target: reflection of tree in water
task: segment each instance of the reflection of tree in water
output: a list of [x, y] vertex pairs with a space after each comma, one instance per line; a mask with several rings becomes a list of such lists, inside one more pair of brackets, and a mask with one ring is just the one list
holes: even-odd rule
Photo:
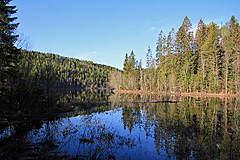
[[63, 92], [61, 97], [59, 101], [59, 103], [62, 103], [70, 105], [74, 107], [76, 109], [75, 110], [74, 114], [71, 114], [71, 116], [78, 115], [83, 115], [87, 114], [90, 115], [94, 112], [100, 112], [107, 111], [112, 109], [110, 105], [108, 104], [110, 95], [112, 94], [111, 91], [103, 90], [76, 90], [72, 91], [69, 91]]
[[34, 129], [38, 129], [41, 128], [42, 122], [33, 121], [35, 122], [17, 124], [13, 126], [10, 126], [13, 128], [13, 132], [7, 137], [2, 139], [0, 139], [0, 159], [21, 159], [21, 157], [25, 157], [29, 155], [25, 151], [29, 149], [29, 147], [25, 142], [27, 133]]
[[64, 103], [64, 104], [77, 102], [86, 103], [96, 103], [107, 102], [111, 93], [109, 92], [111, 91], [103, 90], [72, 90], [74, 91], [70, 91], [62, 92], [62, 95], [59, 102]]
[[[214, 98], [198, 99], [187, 97], [171, 97], [151, 95], [114, 95], [96, 92], [92, 94], [86, 91], [82, 92], [79, 91], [66, 94], [61, 100], [68, 103], [74, 101], [75, 103], [82, 102], [86, 104], [94, 104], [91, 102], [95, 102], [101, 105], [87, 105], [98, 111], [103, 111], [121, 108], [118, 112], [122, 113], [122, 122], [125, 130], [129, 130], [133, 135], [136, 130], [145, 133], [138, 137], [132, 136], [123, 136], [111, 125], [102, 123], [90, 115], [80, 116], [78, 112], [73, 116], [77, 117], [59, 119], [52, 121], [24, 123], [14, 126], [14, 132], [6, 139], [0, 139], [0, 155], [1, 159], [19, 159], [22, 157], [26, 159], [36, 158], [43, 159], [67, 159], [71, 158], [86, 159], [107, 159], [122, 158], [116, 153], [118, 149], [128, 149], [133, 152], [136, 157], [141, 153], [146, 157], [144, 151], [149, 151], [144, 148], [143, 143], [145, 139], [152, 140], [156, 151], [160, 157], [164, 156], [165, 159], [240, 159], [239, 126], [240, 115], [239, 114], [239, 99], [227, 99]], [[160, 101], [178, 101], [178, 103], [151, 103], [157, 100]], [[111, 103], [102, 103], [107, 101], [111, 101]], [[146, 137], [141, 136], [146, 134]]]
[[127, 126], [128, 128], [130, 132], [130, 134], [133, 128], [136, 124], [141, 122], [141, 118], [140, 107], [139, 108], [136, 104], [134, 108], [132, 107], [123, 107], [123, 115], [122, 119], [123, 119], [124, 128], [125, 130]]
[[[130, 148], [134, 146], [135, 144], [134, 140], [131, 140], [122, 136], [110, 125], [108, 126], [99, 122], [99, 120], [93, 119], [89, 116], [82, 116], [77, 123], [72, 119], [64, 119], [57, 121], [44, 124], [43, 128], [36, 133], [29, 134], [27, 138], [29, 143], [35, 147], [33, 148], [39, 148], [39, 144], [41, 144], [41, 150], [38, 150], [39, 153], [43, 153], [50, 158], [53, 154], [55, 158], [71, 158], [86, 159], [114, 159], [116, 155], [118, 149], [125, 146]], [[38, 153], [38, 158], [44, 158], [39, 154]], [[49, 145], [47, 146], [42, 147], [44, 143]], [[53, 148], [49, 151], [49, 148]]]
[[[188, 158], [207, 159], [239, 159], [240, 157], [239, 149], [240, 145], [239, 134], [239, 99], [224, 99], [216, 98], [202, 99], [198, 100], [193, 98], [187, 97], [177, 100], [180, 102], [176, 104], [168, 103], [134, 103], [134, 101], [139, 101], [139, 97], [132, 97], [132, 103], [125, 103], [123, 106], [123, 122], [125, 127], [127, 126], [130, 132], [131, 132], [134, 127], [138, 127], [140, 126], [139, 122], [145, 121], [143, 125], [147, 136], [152, 134], [150, 132], [152, 127], [154, 128], [153, 135], [156, 149], [159, 155], [165, 150], [169, 158], [184, 159]], [[146, 99], [146, 97], [140, 97], [140, 101], [149, 102], [157, 99]], [[123, 95], [121, 98], [124, 100]], [[125, 99], [129, 99], [129, 96]]]

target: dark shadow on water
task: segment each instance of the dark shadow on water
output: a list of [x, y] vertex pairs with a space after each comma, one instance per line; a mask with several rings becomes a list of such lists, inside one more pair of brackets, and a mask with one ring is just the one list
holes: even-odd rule
[[[0, 139], [0, 158], [3, 159], [240, 159], [240, 139], [239, 132], [240, 128], [239, 119], [240, 119], [239, 110], [240, 103], [238, 99], [217, 98], [197, 99], [186, 97], [147, 95], [113, 94], [108, 91], [74, 91], [62, 93], [59, 103], [65, 103], [74, 106], [76, 112], [53, 119], [23, 123], [5, 127], [1, 132]], [[146, 103], [148, 102], [162, 102], [160, 103]], [[176, 103], [167, 103], [169, 102], [178, 102]]]

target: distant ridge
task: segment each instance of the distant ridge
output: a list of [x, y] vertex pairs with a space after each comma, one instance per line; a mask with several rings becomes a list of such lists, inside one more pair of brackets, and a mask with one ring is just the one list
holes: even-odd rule
[[106, 88], [110, 86], [108, 84], [111, 71], [119, 69], [109, 66], [95, 63], [91, 61], [81, 60], [74, 58], [70, 58], [51, 53], [43, 53], [35, 51], [31, 51], [21, 50], [23, 58], [20, 62], [24, 69], [22, 72], [28, 71], [31, 75], [39, 78], [42, 83], [49, 83], [56, 87], [61, 87], [72, 86], [84, 88]]

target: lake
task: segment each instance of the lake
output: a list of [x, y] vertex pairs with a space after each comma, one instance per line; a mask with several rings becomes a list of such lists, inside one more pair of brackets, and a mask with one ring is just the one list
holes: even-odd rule
[[170, 95], [147, 95], [125, 94], [115, 94], [108, 91], [97, 91], [70, 91], [62, 93], [59, 102], [72, 105], [77, 110], [74, 112], [60, 115], [50, 119], [43, 119], [27, 120], [8, 126], [1, 126], [0, 139], [0, 155], [1, 159], [105, 159], [240, 159], [240, 137], [239, 133], [240, 129], [240, 100], [235, 98], [203, 98], [181, 97]]

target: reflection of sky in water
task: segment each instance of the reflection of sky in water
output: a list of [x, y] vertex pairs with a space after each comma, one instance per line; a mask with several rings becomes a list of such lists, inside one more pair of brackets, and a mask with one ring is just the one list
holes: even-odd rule
[[[111, 123], [113, 123], [119, 131], [121, 135], [135, 139], [139, 140], [141, 143], [137, 146], [135, 150], [139, 150], [139, 152], [134, 153], [132, 152], [133, 155], [131, 156], [135, 156], [137, 157], [141, 155], [139, 154], [146, 154], [151, 157], [157, 157], [157, 153], [154, 144], [154, 139], [151, 137], [147, 137], [145, 132], [144, 129], [143, 123], [138, 124], [140, 125], [135, 125], [131, 132], [127, 129], [124, 130], [124, 127], [122, 119], [122, 110], [114, 113], [107, 114], [105, 118], [105, 116], [103, 112], [101, 117], [103, 117], [107, 120], [110, 120], [110, 124]], [[143, 117], [142, 119], [142, 123], [143, 122], [145, 121]], [[109, 119], [111, 119], [111, 117], [113, 118], [113, 122]], [[153, 127], [150, 129], [153, 130]], [[123, 152], [127, 152], [125, 151], [120, 151]], [[130, 153], [127, 154], [131, 154], [131, 151]]]
[[[123, 99], [114, 95], [111, 99], [116, 99], [116, 102], [106, 103], [94, 103], [89, 106], [79, 105], [79, 110], [70, 116], [51, 121], [43, 121], [14, 125], [1, 132], [0, 138], [9, 137], [10, 142], [6, 139], [6, 144], [10, 144], [10, 150], [7, 145], [5, 150], [9, 151], [16, 150], [23, 145], [21, 142], [27, 142], [22, 149], [17, 154], [23, 151], [24, 155], [37, 158], [43, 153], [48, 160], [52, 155], [56, 155], [56, 159], [68, 158], [87, 159], [95, 159], [99, 158], [104, 159], [192, 159], [239, 159], [239, 100], [206, 99], [202, 99], [203, 103], [197, 103], [195, 98], [176, 99], [179, 103], [146, 103], [156, 100], [172, 100], [168, 97], [148, 99], [150, 97], [123, 97]], [[99, 102], [96, 97], [86, 93], [94, 99], [93, 102]], [[86, 102], [91, 101], [87, 98]], [[83, 96], [79, 96], [78, 99]]]
[[[117, 153], [122, 156], [126, 155], [125, 159], [129, 156], [133, 158], [141, 158], [145, 157], [146, 158], [150, 158], [159, 157], [156, 151], [156, 149], [154, 143], [154, 138], [150, 136], [147, 137], [145, 132], [144, 129], [144, 124], [139, 122], [139, 125], [135, 125], [132, 127], [134, 127], [130, 134], [130, 132], [127, 127], [124, 131], [124, 126], [122, 118], [122, 109], [117, 109], [119, 110], [107, 111], [108, 112], [94, 114], [94, 118], [95, 116], [97, 120], [99, 117], [103, 123], [107, 124], [111, 124], [119, 131], [120, 135], [131, 138], [131, 139], [135, 139], [138, 141], [137, 145], [133, 150], [135, 151], [129, 151], [126, 149], [119, 149]], [[141, 114], [142, 119], [142, 123], [146, 120], [143, 115], [144, 115], [144, 111], [143, 110]], [[152, 127], [150, 133], [153, 133], [154, 127]]]
[[12, 126], [8, 126], [7, 128], [3, 130], [3, 131], [0, 135], [0, 140], [4, 138], [7, 138], [11, 136], [15, 131], [14, 127]]
[[[115, 153], [117, 159], [144, 159], [148, 158], [152, 159], [156, 158], [160, 158], [159, 156], [165, 157], [166, 155], [165, 151], [161, 151], [161, 155], [158, 155], [155, 147], [153, 134], [154, 132], [154, 127], [150, 127], [150, 135], [146, 137], [146, 133], [143, 127], [146, 127], [144, 122], [147, 121], [144, 111], [141, 111], [141, 123], [136, 123], [133, 127], [131, 133], [128, 128], [124, 129], [122, 115], [123, 109], [115, 109], [117, 110], [105, 111], [107, 112], [94, 113], [91, 115], [80, 115], [75, 117], [65, 118], [55, 121], [49, 122], [49, 124], [45, 123], [40, 130], [36, 131], [35, 130], [31, 131], [27, 137], [29, 143], [38, 143], [44, 144], [45, 141], [51, 142], [55, 143], [51, 146], [58, 148], [54, 152], [60, 153], [63, 155], [75, 156], [80, 153], [83, 155], [87, 155], [87, 152], [94, 152], [93, 150], [98, 148], [98, 146], [105, 149], [104, 147], [106, 140], [102, 141], [96, 142], [98, 135], [96, 134], [108, 134], [109, 131], [113, 132], [121, 137], [125, 137], [123, 139], [114, 137], [116, 138], [112, 145], [106, 145], [105, 147], [113, 147], [114, 151], [103, 151], [106, 152]], [[128, 141], [133, 144], [136, 144], [132, 148], [127, 145], [121, 145], [117, 146], [121, 141]], [[108, 131], [98, 131], [98, 129], [108, 129]], [[92, 142], [91, 137], [91, 132], [95, 137]], [[112, 148], [106, 148], [110, 150]]]

